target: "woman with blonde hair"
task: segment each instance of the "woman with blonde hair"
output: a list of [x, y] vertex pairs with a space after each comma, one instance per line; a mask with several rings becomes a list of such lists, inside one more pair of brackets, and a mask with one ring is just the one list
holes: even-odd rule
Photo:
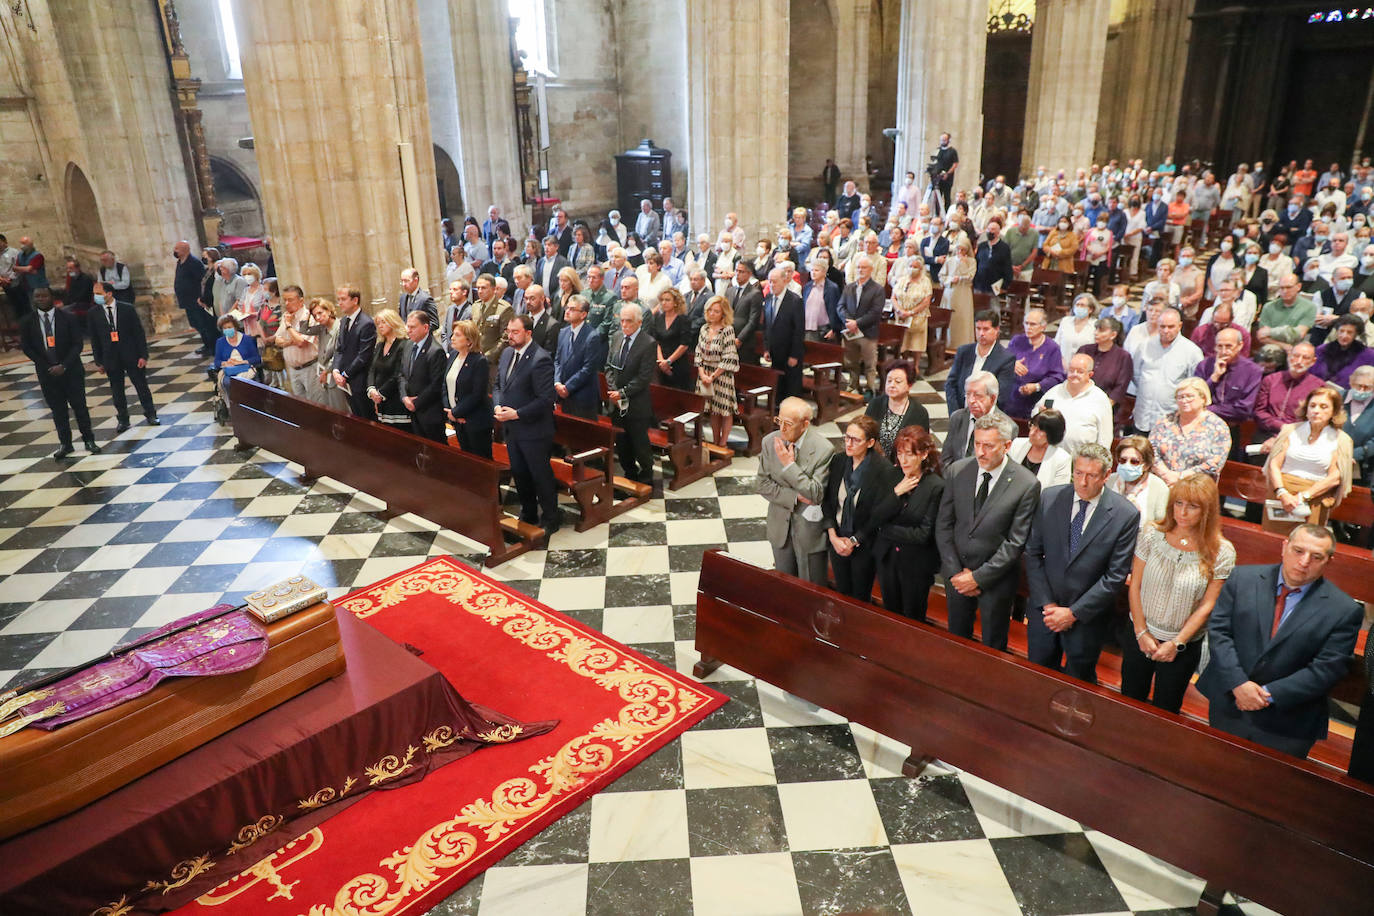
[[376, 327], [377, 341], [368, 375], [367, 395], [373, 404], [379, 421], [409, 431], [411, 427], [411, 415], [402, 402], [402, 358], [407, 342], [405, 324], [396, 310], [388, 308], [379, 311], [373, 318]]
[[894, 310], [898, 323], [906, 323], [906, 328], [900, 348], [902, 355], [912, 360], [913, 365], [919, 369], [921, 355], [926, 351], [928, 338], [928, 321], [933, 289], [923, 259], [918, 256], [897, 260], [898, 265], [904, 265], [904, 269], [893, 274], [893, 294]]
[[582, 292], [582, 282], [576, 269], [572, 267], [564, 267], [557, 273], [558, 290], [553, 302], [554, 308], [554, 317], [561, 322], [565, 320], [563, 316], [569, 299]]
[[691, 363], [687, 356], [691, 350], [691, 324], [685, 313], [685, 300], [681, 292], [670, 286], [658, 294], [658, 308], [652, 313], [647, 329], [657, 344], [657, 366], [662, 382], [672, 387], [687, 390], [691, 387]]
[[[1342, 429], [1346, 416], [1340, 391], [1324, 385], [1308, 394], [1299, 413], [1300, 421], [1284, 425], [1276, 436], [1264, 468], [1267, 484], [1272, 497], [1280, 502], [1285, 513], [1309, 523], [1324, 525], [1330, 512], [1352, 489], [1353, 465], [1353, 442]], [[1283, 532], [1296, 526], [1297, 522], [1285, 520], [1271, 520], [1267, 511], [1264, 518], [1264, 528]]]
[[941, 305], [951, 311], [949, 334], [951, 346], [955, 348], [974, 341], [973, 297], [972, 282], [978, 265], [972, 255], [971, 246], [966, 237], [960, 237], [951, 248], [950, 253], [941, 269], [939, 276], [940, 283], [945, 290]]
[[309, 301], [311, 319], [319, 330], [317, 337], [318, 349], [317, 367], [319, 371], [319, 402], [330, 409], [346, 413], [350, 411], [346, 394], [336, 386], [332, 371], [332, 366], [338, 345], [340, 325], [337, 320], [338, 310], [335, 301], [322, 297], [317, 297]]
[[1218, 489], [1210, 476], [1196, 475], [1180, 480], [1170, 488], [1167, 514], [1163, 521], [1143, 526], [1136, 547], [1129, 589], [1129, 604], [1133, 639], [1122, 639], [1121, 692], [1126, 696], [1153, 703], [1156, 707], [1177, 713], [1202, 654], [1208, 620], [1224, 582], [1236, 564], [1235, 547], [1221, 535]]
[[700, 331], [695, 353], [697, 372], [697, 393], [707, 398], [713, 442], [718, 445], [727, 446], [736, 408], [734, 377], [739, 368], [738, 350], [733, 328], [733, 310], [725, 296], [717, 295], [709, 299], [704, 309], [705, 323]]
[[1230, 429], [1221, 417], [1207, 409], [1212, 400], [1210, 391], [1204, 379], [1190, 377], [1180, 382], [1175, 389], [1176, 410], [1155, 422], [1149, 434], [1149, 441], [1156, 454], [1154, 472], [1171, 486], [1183, 478], [1202, 473], [1216, 480], [1219, 476], [1231, 447]]

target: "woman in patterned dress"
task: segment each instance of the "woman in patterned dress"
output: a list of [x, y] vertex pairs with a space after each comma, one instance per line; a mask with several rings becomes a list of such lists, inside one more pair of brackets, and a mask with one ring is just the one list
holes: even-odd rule
[[736, 410], [734, 376], [739, 367], [738, 351], [733, 328], [733, 312], [725, 296], [716, 295], [707, 302], [704, 312], [706, 322], [701, 330], [695, 353], [695, 362], [698, 369], [697, 392], [705, 396], [707, 400], [714, 444], [726, 446]]

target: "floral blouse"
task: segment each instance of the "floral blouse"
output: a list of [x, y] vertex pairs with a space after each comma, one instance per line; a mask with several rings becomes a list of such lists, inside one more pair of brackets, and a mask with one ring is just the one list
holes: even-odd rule
[[1211, 411], [1203, 410], [1200, 425], [1186, 434], [1180, 426], [1177, 412], [1172, 412], [1155, 422], [1149, 434], [1149, 441], [1156, 454], [1156, 468], [1163, 467], [1179, 475], [1206, 474], [1216, 480], [1219, 476], [1231, 447], [1231, 432], [1225, 421]]

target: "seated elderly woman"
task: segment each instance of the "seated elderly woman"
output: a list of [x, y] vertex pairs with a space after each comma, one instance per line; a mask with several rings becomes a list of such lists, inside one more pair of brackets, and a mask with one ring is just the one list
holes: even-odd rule
[[1366, 484], [1374, 477], [1374, 410], [1370, 409], [1374, 404], [1374, 366], [1360, 366], [1351, 374], [1344, 404], [1347, 420], [1342, 430], [1351, 440], [1353, 446], [1352, 457]]
[[1066, 430], [1066, 422], [1062, 413], [1056, 409], [1050, 408], [1041, 411], [1029, 420], [1028, 436], [1014, 439], [1008, 450], [1008, 459], [1023, 466], [1038, 477], [1042, 490], [1048, 487], [1071, 482], [1073, 459], [1069, 451], [1061, 446]]
[[1206, 409], [1211, 402], [1211, 394], [1204, 379], [1193, 377], [1180, 381], [1175, 390], [1176, 410], [1157, 421], [1149, 433], [1149, 441], [1156, 454], [1153, 471], [1170, 486], [1182, 478], [1196, 474], [1205, 474], [1217, 480], [1231, 447], [1230, 429], [1222, 418]]
[[1339, 390], [1324, 385], [1308, 394], [1299, 413], [1300, 421], [1283, 426], [1276, 437], [1264, 469], [1269, 489], [1289, 518], [1271, 518], [1272, 512], [1265, 512], [1263, 524], [1269, 530], [1288, 531], [1301, 521], [1324, 525], [1332, 507], [1338, 504], [1352, 489], [1353, 449], [1351, 438], [1342, 431], [1346, 418]]
[[217, 374], [217, 378], [227, 396], [229, 379], [240, 374], [249, 379], [257, 376], [261, 366], [261, 358], [255, 339], [245, 334], [238, 319], [229, 314], [220, 317], [217, 323], [222, 335], [216, 342], [213, 368]]
[[1358, 315], [1346, 313], [1336, 319], [1330, 338], [1316, 349], [1316, 361], [1311, 370], [1312, 374], [1343, 389], [1348, 388], [1351, 375], [1360, 366], [1374, 365], [1374, 349], [1364, 344], [1365, 320]]

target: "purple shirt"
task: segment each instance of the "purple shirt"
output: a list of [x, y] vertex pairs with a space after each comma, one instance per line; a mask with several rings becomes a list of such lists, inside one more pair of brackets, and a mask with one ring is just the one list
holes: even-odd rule
[[1216, 356], [1209, 356], [1198, 365], [1195, 375], [1206, 382], [1212, 394], [1212, 403], [1207, 408], [1229, 424], [1236, 425], [1253, 418], [1255, 402], [1263, 375], [1261, 367], [1247, 357], [1241, 356], [1229, 367], [1219, 382], [1213, 383], [1211, 377], [1215, 367]]
[[1358, 344], [1351, 346], [1359, 346], [1361, 350], [1342, 364], [1338, 361], [1348, 354], [1343, 354], [1333, 340], [1316, 348], [1316, 361], [1309, 373], [1344, 389], [1349, 388], [1349, 378], [1356, 368], [1363, 365], [1374, 365], [1374, 349]]
[[[1022, 333], [1012, 338], [1007, 348], [1017, 360], [1025, 361], [1028, 372], [1024, 375], [1013, 374], [1013, 390], [1007, 402], [1006, 413], [1014, 418], [1027, 419], [1043, 393], [1066, 379], [1061, 351], [1056, 342], [1047, 336], [1043, 337], [1039, 348], [1033, 350], [1027, 337]], [[1028, 395], [1020, 394], [1020, 386], [1036, 382], [1041, 388]]]

